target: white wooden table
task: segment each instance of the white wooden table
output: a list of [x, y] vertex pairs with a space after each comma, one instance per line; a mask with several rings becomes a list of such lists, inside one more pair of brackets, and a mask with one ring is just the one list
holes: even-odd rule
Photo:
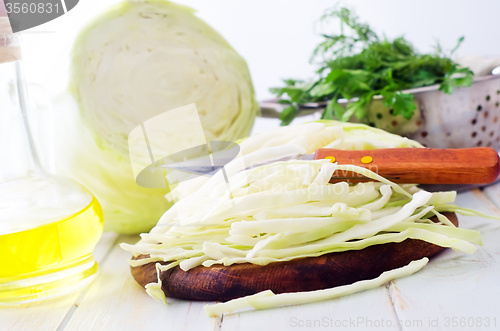
[[[132, 279], [127, 260], [131, 256], [117, 245], [122, 242], [132, 243], [138, 240], [137, 236], [121, 236], [111, 233], [105, 233], [96, 248], [95, 255], [100, 265], [99, 275], [87, 289], [60, 299], [29, 307], [0, 309], [0, 330], [198, 330], [250, 330], [255, 331], [268, 330], [348, 330], [500, 330], [500, 221], [475, 217], [459, 216], [460, 226], [481, 231], [484, 245], [472, 256], [447, 249], [431, 260], [427, 266], [415, 275], [391, 282], [379, 288], [330, 301], [298, 306], [292, 306], [260, 311], [247, 311], [215, 318], [207, 318], [203, 309], [205, 302], [193, 302], [170, 299], [168, 307], [156, 302]], [[500, 216], [500, 183], [481, 190], [475, 190], [459, 194], [457, 198], [457, 205]]]
[[[168, 307], [156, 302], [131, 278], [127, 260], [130, 254], [119, 247], [118, 243], [125, 242], [134, 243], [139, 237], [121, 236], [106, 232], [96, 248], [95, 255], [101, 267], [98, 277], [87, 289], [64, 298], [29, 307], [0, 309], [0, 330], [213, 330], [274, 330], [318, 329], [433, 330], [500, 330], [500, 221], [471, 217], [460, 216], [461, 227], [481, 230], [484, 244], [473, 256], [447, 249], [431, 260], [423, 270], [412, 276], [394, 281], [383, 287], [334, 300], [306, 305], [285, 307], [261, 311], [247, 311], [215, 318], [207, 318], [203, 310], [204, 302], [193, 302], [170, 299]], [[456, 202], [461, 206], [500, 216], [500, 184], [459, 194]]]

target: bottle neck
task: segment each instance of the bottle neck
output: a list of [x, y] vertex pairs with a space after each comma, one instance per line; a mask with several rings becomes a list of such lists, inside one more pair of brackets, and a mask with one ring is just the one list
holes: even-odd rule
[[20, 37], [14, 34], [13, 34], [8, 17], [4, 17], [0, 16], [0, 64], [3, 63], [13, 62], [21, 60]]
[[[0, 62], [0, 183], [2, 182], [40, 175], [44, 173], [39, 164], [28, 122], [28, 112], [29, 106], [27, 94], [26, 83], [22, 71], [22, 64], [20, 60], [12, 61]], [[10, 46], [4, 46], [0, 45], [0, 54], [13, 54], [9, 48], [13, 47], [18, 48], [18, 45]]]

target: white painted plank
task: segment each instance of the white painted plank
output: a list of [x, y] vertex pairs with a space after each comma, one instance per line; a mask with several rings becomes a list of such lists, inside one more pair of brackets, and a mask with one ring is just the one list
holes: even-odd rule
[[[81, 302], [66, 326], [64, 330], [151, 330], [159, 329], [178, 330], [213, 330], [219, 328], [219, 320], [206, 317], [203, 309], [204, 303], [170, 299], [167, 306], [155, 301], [147, 295], [144, 289], [135, 282], [131, 275], [127, 259], [130, 258], [130, 253], [123, 250], [116, 245], [101, 268], [100, 274]], [[120, 242], [135, 243], [139, 237], [120, 237]]]
[[0, 308], [0, 330], [6, 330], [20, 331], [27, 330], [56, 330], [59, 325], [78, 297], [80, 293], [74, 293], [67, 296], [42, 303], [24, 307], [8, 308]]
[[94, 250], [94, 257], [98, 264], [101, 264], [107, 256], [110, 253], [113, 246], [116, 242], [118, 238], [118, 234], [117, 234], [113, 232], [104, 232], [95, 249]]
[[[261, 133], [268, 132], [272, 130], [279, 129], [281, 121], [277, 118], [263, 117], [256, 117], [254, 125], [251, 132], [251, 136]], [[290, 126], [293, 126], [313, 121], [319, 120], [321, 117], [321, 112], [313, 112], [315, 113], [305, 115], [303, 114], [297, 116]]]
[[356, 330], [385, 329], [381, 326], [389, 327], [393, 330], [397, 330], [397, 320], [386, 287], [379, 288], [336, 299], [315, 303], [282, 307], [266, 310], [254, 310], [246, 311], [236, 314], [227, 314], [223, 316], [221, 331], [244, 331], [265, 330], [272, 329], [272, 331], [306, 329], [329, 329]]
[[[466, 228], [480, 230], [482, 234], [483, 244], [473, 255], [458, 252], [448, 249], [432, 259], [428, 265], [420, 272], [410, 277], [392, 282], [389, 288], [390, 292], [398, 318], [403, 322], [403, 330], [447, 330], [451, 329], [464, 330], [500, 330], [500, 281], [500, 221], [475, 217], [469, 217], [459, 216], [460, 226]], [[490, 214], [500, 216], [500, 212], [486, 196], [479, 190], [459, 194], [455, 203], [463, 207], [472, 208]]]
[[496, 206], [500, 208], [500, 183], [497, 184], [488, 186], [489, 187], [484, 188], [483, 192]]
[[[74, 302], [87, 290], [84, 289], [78, 292], [70, 294], [66, 296], [41, 303], [9, 308], [0, 308], [0, 330], [23, 330], [56, 330], [70, 310], [74, 307]], [[99, 264], [105, 257], [118, 236], [113, 233], [105, 233], [97, 245], [94, 251], [94, 256]]]

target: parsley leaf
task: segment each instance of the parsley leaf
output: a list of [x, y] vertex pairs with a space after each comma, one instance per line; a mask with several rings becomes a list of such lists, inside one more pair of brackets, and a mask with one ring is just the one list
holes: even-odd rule
[[[460, 67], [450, 59], [465, 38], [460, 38], [455, 48], [446, 55], [438, 43], [434, 54], [419, 54], [408, 40], [401, 37], [390, 40], [380, 37], [366, 24], [360, 22], [358, 17], [348, 9], [335, 7], [326, 10], [319, 22], [327, 25], [333, 20], [340, 21], [340, 34], [320, 33], [324, 40], [317, 46], [310, 60], [319, 66], [316, 79], [309, 81], [289, 79], [284, 80], [285, 86], [269, 89], [280, 99], [279, 103], [291, 105], [284, 109], [280, 117], [283, 126], [290, 124], [301, 109], [300, 105], [309, 102], [328, 102], [321, 119], [338, 119], [342, 121], [349, 121], [353, 115], [360, 120], [366, 120], [369, 105], [374, 95], [382, 95], [386, 106], [393, 109], [393, 115], [400, 115], [408, 119], [412, 117], [416, 108], [413, 95], [400, 92], [406, 89], [439, 84], [442, 91], [451, 94], [455, 88], [472, 85], [473, 73], [470, 69]], [[345, 108], [336, 101], [340, 98], [358, 98], [347, 104]]]

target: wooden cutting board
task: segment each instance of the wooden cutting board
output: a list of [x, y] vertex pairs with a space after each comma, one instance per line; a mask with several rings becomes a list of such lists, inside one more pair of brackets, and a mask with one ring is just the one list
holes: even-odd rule
[[[209, 267], [199, 266], [186, 272], [176, 267], [161, 273], [162, 289], [167, 297], [191, 300], [212, 301], [225, 301], [271, 289], [275, 293], [310, 291], [345, 285], [361, 280], [377, 278], [382, 272], [406, 265], [413, 260], [434, 256], [445, 248], [419, 240], [408, 239], [400, 243], [393, 243], [371, 246], [361, 250], [331, 253], [312, 258], [305, 258], [284, 262], [278, 262], [263, 266], [247, 263], [228, 266], [216, 265]], [[136, 267], [131, 267], [132, 276], [143, 288], [147, 283], [157, 282], [155, 262]], [[458, 220], [455, 213], [444, 213], [452, 223], [458, 226]], [[133, 259], [140, 259], [148, 256], [142, 255]], [[433, 221], [438, 222], [434, 216]]]

